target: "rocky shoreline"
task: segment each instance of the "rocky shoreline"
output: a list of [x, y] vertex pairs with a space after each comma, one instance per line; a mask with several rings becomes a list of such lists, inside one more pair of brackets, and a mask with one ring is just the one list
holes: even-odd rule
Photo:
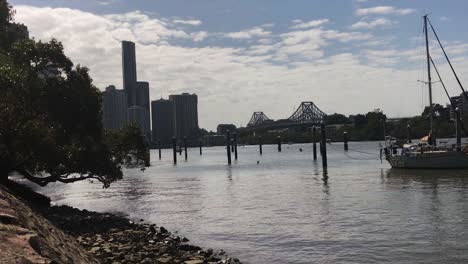
[[153, 224], [137, 223], [129, 220], [123, 216], [107, 213], [100, 213], [87, 211], [65, 206], [53, 206], [42, 210], [42, 214], [54, 224], [67, 233], [77, 238], [78, 241], [85, 249], [102, 263], [116, 264], [119, 263], [179, 263], [190, 264], [213, 263], [242, 263], [237, 259], [227, 256], [223, 249], [215, 253], [212, 249], [202, 250], [200, 247], [188, 244], [189, 240], [187, 238], [174, 235], [163, 227], [159, 227]]
[[[229, 257], [223, 250], [217, 251], [210, 249], [204, 250], [200, 247], [189, 244], [187, 238], [174, 235], [163, 227], [159, 227], [154, 224], [145, 224], [142, 219], [136, 223], [121, 215], [106, 213], [100, 213], [77, 209], [67, 206], [50, 206], [50, 199], [14, 182], [0, 183], [0, 263], [107, 263], [111, 264], [128, 263], [140, 263], [144, 264], [159, 263], [195, 264], [208, 263], [241, 263], [238, 259]], [[7, 257], [10, 261], [5, 261]]]

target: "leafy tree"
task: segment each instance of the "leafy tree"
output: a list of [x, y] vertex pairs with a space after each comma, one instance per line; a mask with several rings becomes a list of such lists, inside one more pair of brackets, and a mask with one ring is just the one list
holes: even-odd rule
[[349, 123], [349, 119], [344, 115], [336, 113], [335, 114], [329, 115], [328, 114], [325, 118], [325, 122], [327, 125], [340, 124], [347, 124]]
[[[101, 120], [101, 93], [93, 84], [86, 67], [74, 66], [70, 59], [64, 54], [62, 44], [54, 39], [48, 42], [38, 42], [28, 39], [10, 39], [16, 35], [7, 34], [9, 45], [0, 45], [0, 180], [6, 180], [11, 172], [18, 172], [34, 183], [44, 186], [51, 182], [59, 182], [68, 183], [86, 179], [95, 179], [101, 181], [106, 188], [114, 181], [122, 178], [121, 166], [133, 164], [140, 166], [148, 165], [148, 150], [137, 128], [131, 127], [113, 133], [104, 131]], [[4, 37], [10, 26], [17, 29], [11, 21], [11, 9], [5, 0], [0, 0], [0, 10], [3, 26], [0, 35]]]

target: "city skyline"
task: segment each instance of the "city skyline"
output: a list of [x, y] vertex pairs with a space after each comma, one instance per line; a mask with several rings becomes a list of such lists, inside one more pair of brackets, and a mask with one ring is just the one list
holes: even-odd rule
[[[59, 1], [38, 1], [17, 0], [12, 2], [17, 10], [16, 20], [25, 23], [31, 31], [31, 36], [44, 40], [55, 37], [64, 43], [65, 52], [76, 62], [89, 67], [96, 85], [102, 90], [110, 83], [119, 84], [121, 79], [119, 40], [135, 40], [139, 65], [137, 75], [151, 84], [151, 100], [185, 92], [196, 93], [199, 97], [200, 127], [215, 130], [217, 124], [227, 122], [245, 126], [253, 111], [262, 111], [273, 119], [287, 118], [302, 101], [312, 101], [328, 115], [336, 112], [346, 114], [364, 113], [379, 108], [392, 117], [420, 114], [427, 103], [427, 92], [417, 80], [423, 78], [422, 20], [421, 15], [431, 10], [431, 17], [464, 84], [468, 79], [468, 36], [464, 30], [467, 20], [462, 11], [468, 9], [466, 1], [453, 1], [445, 7], [435, 1], [341, 1], [340, 5], [307, 3], [302, 0], [287, 8], [277, 1], [268, 5], [260, 2], [252, 4], [251, 10], [243, 0], [236, 5], [224, 3], [209, 5], [207, 1], [183, 5], [178, 0], [171, 4], [151, 3], [143, 9], [140, 1], [80, 1], [79, 6], [75, 3]], [[448, 85], [451, 96], [460, 94], [443, 62], [440, 67]], [[435, 85], [435, 102], [446, 104], [447, 100], [440, 86]], [[233, 24], [228, 22], [242, 10], [249, 10], [242, 21]], [[442, 55], [434, 46], [432, 54], [439, 63]], [[202, 6], [214, 11], [211, 15], [202, 12]], [[228, 9], [232, 10], [224, 14], [226, 21], [220, 20], [223, 16], [217, 13]], [[60, 25], [54, 21], [67, 21]], [[77, 38], [69, 37], [72, 31]], [[44, 20], [48, 23], [37, 23]]]

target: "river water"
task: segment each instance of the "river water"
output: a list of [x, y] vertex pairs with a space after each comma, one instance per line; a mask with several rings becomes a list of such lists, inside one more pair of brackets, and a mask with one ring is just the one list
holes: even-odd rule
[[258, 146], [239, 147], [239, 160], [230, 166], [226, 165], [226, 151], [224, 147], [203, 148], [203, 156], [199, 155], [197, 148], [189, 149], [189, 161], [183, 161], [183, 156], [178, 155], [179, 163], [174, 167], [170, 150], [163, 150], [163, 157], [160, 162], [156, 151], [152, 151], [152, 165], [143, 172], [139, 170], [126, 170], [124, 179], [105, 189], [98, 183], [54, 184], [40, 190], [58, 203], [96, 211], [123, 212], [134, 218], [161, 225], [191, 239], [191, 243], [207, 248], [222, 249], [246, 263], [468, 263], [468, 170], [440, 171], [406, 170], [393, 170], [384, 160], [381, 164], [378, 153], [378, 143], [374, 142], [352, 143], [346, 154], [339, 142], [328, 146], [328, 169], [325, 173], [321, 167], [320, 155], [317, 162], [312, 161], [312, 144], [283, 145], [283, 151], [278, 153], [275, 145], [264, 145], [262, 157], [258, 153]]

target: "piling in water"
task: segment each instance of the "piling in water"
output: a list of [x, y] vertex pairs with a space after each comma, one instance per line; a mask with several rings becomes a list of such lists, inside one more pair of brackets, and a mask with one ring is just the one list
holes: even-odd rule
[[188, 158], [187, 149], [187, 139], [188, 138], [184, 137], [184, 146], [185, 158], [186, 162]]
[[281, 138], [279, 135], [277, 138], [278, 152], [281, 152]]
[[262, 138], [260, 135], [258, 139], [259, 139], [259, 152], [261, 156], [263, 152], [262, 149]]
[[230, 142], [231, 138], [230, 137], [230, 133], [228, 129], [226, 136], [226, 147], [227, 153], [228, 165], [231, 165], [231, 151]]
[[158, 148], [159, 156], [159, 160], [161, 160], [161, 142], [162, 141], [158, 140]]
[[173, 160], [174, 164], [177, 164], [177, 149], [176, 138], [174, 137], [172, 138], [173, 154]]
[[234, 132], [233, 137], [233, 144], [234, 148], [235, 160], [239, 159], [238, 158], [237, 145], [237, 134], [238, 133]]
[[201, 156], [202, 154], [202, 141], [200, 138], [199, 143], [199, 152]]
[[313, 135], [313, 159], [316, 160], [317, 160], [317, 152], [316, 141], [317, 143], [316, 134], [316, 127], [314, 126], [312, 131]]
[[343, 135], [344, 143], [344, 150], [347, 151], [348, 151], [348, 133], [346, 132], [345, 131]]
[[322, 162], [323, 168], [327, 168], [327, 157], [326, 140], [326, 131], [325, 126], [323, 123], [321, 126], [321, 140]]

